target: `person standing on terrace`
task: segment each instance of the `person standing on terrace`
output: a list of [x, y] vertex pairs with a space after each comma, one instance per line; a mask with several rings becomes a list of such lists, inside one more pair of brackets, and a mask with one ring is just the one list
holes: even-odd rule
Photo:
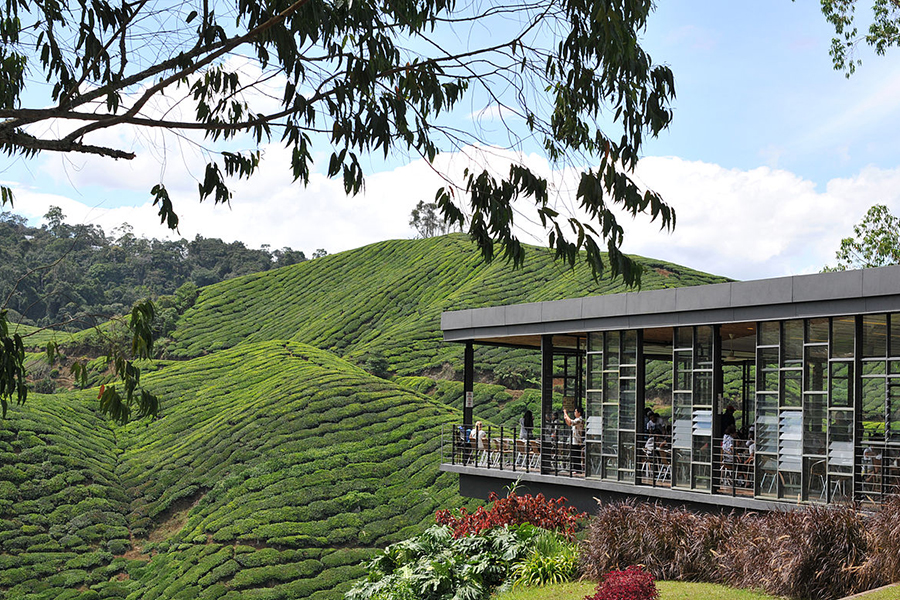
[[720, 426], [720, 431], [725, 432], [729, 426], [736, 427], [736, 421], [734, 416], [735, 408], [733, 405], [728, 405], [723, 413], [719, 416], [720, 420], [719, 424]]
[[565, 423], [570, 426], [572, 430], [572, 451], [573, 455], [572, 466], [572, 471], [577, 471], [581, 469], [582, 461], [582, 453], [584, 438], [584, 422], [580, 406], [573, 409], [574, 414], [574, 418], [570, 417], [565, 409], [563, 412]]

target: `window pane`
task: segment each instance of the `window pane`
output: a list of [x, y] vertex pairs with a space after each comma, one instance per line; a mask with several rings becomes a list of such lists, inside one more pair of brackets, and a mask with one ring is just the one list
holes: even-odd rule
[[596, 354], [588, 354], [587, 358], [588, 362], [588, 374], [587, 389], [599, 389], [602, 384], [602, 355]]
[[882, 375], [886, 373], [886, 362], [883, 360], [867, 360], [862, 363], [862, 376], [873, 375]]
[[824, 346], [811, 346], [806, 348], [805, 373], [805, 391], [826, 391], [825, 385], [826, 379], [827, 357], [827, 348]]
[[780, 492], [779, 497], [792, 499], [796, 498], [799, 500], [801, 493], [801, 474], [798, 468], [798, 472], [785, 472], [783, 471], [779, 473]]
[[676, 347], [681, 348], [692, 348], [693, 344], [693, 330], [689, 327], [676, 328]]
[[623, 332], [622, 349], [622, 364], [634, 365], [637, 361], [637, 330], [628, 330]]
[[692, 432], [695, 440], [697, 436], [712, 436], [712, 410], [694, 410], [692, 416]]
[[692, 390], [692, 353], [688, 351], [675, 352], [674, 361], [674, 368], [675, 370], [674, 379], [675, 390]]
[[807, 330], [806, 341], [809, 343], [828, 343], [828, 318], [821, 318], [819, 319], [811, 319], [807, 321]]
[[780, 327], [779, 322], [762, 322], [759, 327], [759, 345], [778, 345], [780, 336]]
[[848, 410], [831, 410], [828, 435], [829, 439], [828, 470], [835, 473], [851, 473], [853, 465], [853, 412]]
[[[900, 380], [892, 379], [889, 383], [888, 391], [889, 395], [888, 400], [888, 429], [886, 441], [896, 443], [900, 443]], [[900, 485], [900, 479], [896, 482]], [[900, 461], [896, 464], [900, 465]]]
[[864, 429], [871, 433], [883, 433], [884, 414], [885, 404], [885, 379], [881, 378], [876, 378], [872, 379], [863, 379], [862, 397], [862, 416]]
[[712, 406], [713, 397], [712, 372], [696, 372], [694, 381], [695, 383], [693, 398], [693, 402], [694, 406]]
[[756, 474], [757, 490], [757, 495], [764, 496], [773, 496], [777, 493], [776, 484], [777, 479], [776, 468], [776, 460], [770, 456], [761, 456], [757, 455], [757, 470]]
[[619, 468], [621, 469], [634, 470], [634, 451], [635, 449], [634, 432], [620, 432], [619, 439]]
[[889, 355], [895, 357], [900, 357], [900, 313], [897, 313], [890, 315], [890, 325], [891, 323], [890, 332], [890, 350]]
[[783, 322], [784, 347], [783, 360], [785, 365], [801, 361], [803, 357], [803, 321], [797, 320]]
[[783, 385], [782, 390], [782, 406], [789, 407], [801, 407], [801, 372], [798, 370], [786, 370], [782, 372], [782, 381]]
[[634, 391], [623, 391], [620, 396], [619, 413], [619, 429], [634, 431], [636, 425], [635, 421], [636, 411], [635, 402], [636, 404], [636, 395]]
[[758, 409], [756, 431], [757, 449], [758, 452], [764, 452], [773, 453], [777, 452], [777, 438], [778, 416], [777, 409]]
[[611, 406], [607, 405], [603, 407], [603, 421], [602, 446], [603, 454], [616, 455], [618, 427], [618, 411], [616, 406]]
[[607, 369], [617, 368], [619, 364], [619, 332], [607, 332], [605, 338], [606, 345], [604, 353]]
[[605, 402], [612, 403], [618, 402], [619, 394], [619, 378], [617, 373], [613, 372], [609, 373], [604, 373], [603, 378], [604, 383], [603, 388], [603, 397]]
[[886, 357], [886, 344], [887, 340], [886, 331], [886, 315], [867, 315], [863, 317], [862, 336], [863, 357]]
[[711, 438], [707, 436], [695, 436], [693, 440], [693, 462], [706, 463], [711, 462]]
[[692, 410], [690, 393], [676, 393], [674, 396], [673, 421], [673, 446], [684, 448], [689, 448], [690, 444], [692, 428]]
[[803, 447], [805, 455], [824, 455], [826, 450], [827, 436], [827, 407], [825, 394], [806, 394], [804, 398], [803, 417]]
[[689, 448], [685, 449], [678, 449], [676, 448], [673, 453], [673, 482], [676, 487], [690, 487], [691, 458], [691, 451]]
[[806, 486], [807, 484], [806, 497], [809, 501], [816, 502], [824, 502], [826, 499], [826, 482], [827, 476], [825, 459], [815, 458], [805, 458]]
[[757, 388], [760, 391], [778, 391], [778, 379], [779, 353], [778, 348], [758, 349]]
[[802, 426], [802, 416], [801, 411], [781, 411], [779, 422], [779, 471], [792, 471], [801, 472]]
[[855, 317], [842, 317], [833, 319], [832, 324], [832, 358], [854, 358]]
[[853, 392], [852, 379], [853, 363], [845, 362], [832, 362], [830, 366], [831, 370], [830, 384], [831, 390], [831, 406], [836, 407], [849, 407], [853, 405]]
[[594, 332], [589, 334], [588, 343], [588, 352], [602, 352], [603, 348], [603, 332]]
[[696, 368], [711, 368], [712, 356], [713, 327], [709, 326], [699, 326], [696, 328], [695, 349], [695, 354]]

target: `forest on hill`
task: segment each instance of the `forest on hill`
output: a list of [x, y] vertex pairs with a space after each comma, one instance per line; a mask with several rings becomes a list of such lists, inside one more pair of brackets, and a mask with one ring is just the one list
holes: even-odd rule
[[85, 329], [104, 319], [128, 311], [134, 303], [144, 298], [172, 294], [182, 285], [189, 282], [196, 286], [205, 286], [227, 279], [306, 261], [305, 253], [287, 247], [277, 250], [247, 248], [242, 242], [225, 243], [221, 239], [198, 236], [191, 240], [160, 240], [136, 237], [127, 223], [107, 234], [98, 225], [68, 224], [59, 207], [51, 207], [45, 218], [46, 223], [38, 227], [28, 225], [26, 219], [11, 212], [0, 212], [0, 307], [5, 300], [13, 323], [42, 326], [65, 323], [70, 330]]
[[[176, 312], [171, 335], [159, 343], [159, 359], [142, 364], [142, 383], [161, 397], [160, 415], [119, 426], [99, 416], [96, 387], [81, 391], [61, 382], [53, 395], [33, 394], [0, 424], [0, 599], [244, 599], [338, 599], [364, 571], [360, 565], [380, 546], [416, 534], [432, 521], [435, 509], [473, 504], [458, 495], [458, 479], [438, 469], [442, 433], [461, 419], [460, 348], [442, 343], [439, 322], [443, 310], [625, 291], [620, 283], [561, 266], [546, 249], [530, 248], [524, 269], [515, 270], [501, 260], [487, 265], [466, 236], [452, 235], [422, 240], [396, 240], [215, 283], [188, 295], [184, 289], [160, 300]], [[536, 353], [479, 347], [475, 404], [478, 415], [497, 424], [514, 421], [537, 395], [530, 382]], [[645, 258], [644, 289], [718, 282], [721, 278]], [[34, 350], [55, 335], [63, 355], [75, 356], [96, 332], [89, 330], [73, 334], [44, 331], [25, 337]]]

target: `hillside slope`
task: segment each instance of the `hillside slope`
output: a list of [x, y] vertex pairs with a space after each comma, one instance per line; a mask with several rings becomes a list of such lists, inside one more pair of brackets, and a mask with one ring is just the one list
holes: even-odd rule
[[[545, 249], [530, 247], [524, 268], [515, 270], [501, 259], [485, 265], [472, 241], [460, 234], [420, 240], [398, 240], [383, 242], [294, 266], [231, 280], [204, 288], [194, 306], [180, 320], [171, 351], [174, 356], [190, 357], [243, 343], [274, 339], [291, 339], [329, 350], [361, 365], [374, 358], [386, 360], [388, 369], [401, 376], [440, 370], [446, 365], [458, 370], [462, 360], [461, 346], [441, 342], [440, 313], [447, 310], [550, 300], [627, 291], [620, 280], [603, 279], [595, 283], [585, 265], [569, 270]], [[642, 259], [646, 267], [643, 290], [721, 282], [725, 279], [652, 259]], [[504, 352], [484, 351], [479, 357], [485, 369], [499, 363]]]
[[[337, 598], [362, 571], [359, 565], [375, 547], [407, 536], [432, 518], [434, 509], [461, 504], [455, 476], [438, 472], [441, 425], [459, 418], [454, 409], [368, 374], [326, 352], [297, 343], [271, 340], [172, 365], [146, 376], [146, 384], [163, 396], [164, 412], [158, 420], [137, 422], [112, 431], [70, 394], [30, 399], [3, 431], [5, 455], [24, 475], [3, 471], [0, 547], [0, 598], [74, 598], [127, 597], [133, 600], [160, 598]], [[91, 501], [79, 499], [77, 488], [64, 485], [66, 477], [76, 478], [83, 472]], [[65, 401], [79, 409], [74, 425], [50, 413], [63, 413]], [[103, 516], [107, 529], [97, 530], [95, 520]], [[60, 475], [62, 492], [51, 493]], [[129, 534], [136, 545], [127, 554]], [[91, 515], [74, 523], [76, 513]]]

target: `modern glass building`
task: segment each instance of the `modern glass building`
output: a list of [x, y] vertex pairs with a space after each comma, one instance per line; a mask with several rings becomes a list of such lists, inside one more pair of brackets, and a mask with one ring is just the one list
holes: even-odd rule
[[[785, 503], [824, 503], [846, 501], [875, 504], [900, 491], [900, 267], [879, 268], [445, 312], [441, 317], [444, 340], [466, 344], [465, 390], [473, 391], [475, 349], [481, 345], [531, 348], [541, 356], [541, 406], [534, 431], [523, 439], [514, 423], [487, 423], [476, 433], [469, 392], [462, 422], [446, 429], [442, 469], [460, 473], [462, 493], [481, 497], [519, 478], [532, 490], [560, 494], [588, 506], [594, 497], [642, 496], [666, 501], [759, 509], [783, 508]], [[584, 422], [569, 424], [553, 414], [561, 402], [571, 420], [579, 408]]]

